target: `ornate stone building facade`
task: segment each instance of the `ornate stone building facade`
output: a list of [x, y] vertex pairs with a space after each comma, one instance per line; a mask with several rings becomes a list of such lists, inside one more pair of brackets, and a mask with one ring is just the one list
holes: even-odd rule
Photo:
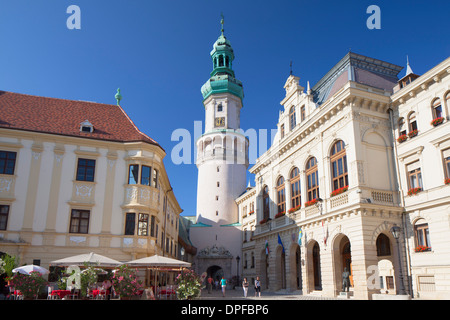
[[[240, 222], [248, 229], [248, 213], [243, 207], [253, 202], [255, 213], [252, 223], [255, 227], [250, 243], [243, 236], [243, 266], [248, 266], [250, 259], [255, 259], [255, 269], [249, 273], [261, 277], [263, 288], [271, 290], [283, 290], [337, 297], [342, 290], [342, 273], [346, 267], [350, 272], [351, 294], [358, 299], [372, 299], [381, 294], [396, 294], [432, 297], [450, 297], [450, 292], [446, 276], [449, 272], [448, 240], [450, 209], [449, 163], [448, 110], [450, 82], [450, 58], [420, 77], [413, 75], [408, 64], [407, 77], [398, 80], [400, 66], [350, 52], [337, 64], [312, 88], [307, 83], [307, 89], [300, 86], [298, 77], [290, 75], [285, 84], [286, 96], [281, 102], [282, 108], [277, 124], [278, 132], [270, 149], [261, 156], [250, 170], [255, 176], [256, 185], [236, 200], [240, 207]], [[393, 226], [402, 228], [398, 241], [391, 231]], [[406, 134], [410, 133], [407, 141], [400, 143], [399, 135]], [[418, 252], [423, 245], [425, 252]]]
[[19, 257], [21, 264], [39, 264], [47, 268], [50, 261], [81, 253], [96, 252], [123, 262], [155, 254], [177, 257], [178, 245], [178, 219], [181, 209], [172, 190], [163, 162], [165, 151], [156, 141], [139, 131], [125, 113], [121, 106], [41, 97], [0, 91], [0, 251]]

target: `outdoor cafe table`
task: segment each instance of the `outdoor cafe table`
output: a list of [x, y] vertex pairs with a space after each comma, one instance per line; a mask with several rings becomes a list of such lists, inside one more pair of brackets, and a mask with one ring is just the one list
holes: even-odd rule
[[92, 290], [92, 294], [94, 298], [98, 296], [99, 295], [109, 295], [110, 291], [109, 293], [109, 290]]
[[71, 291], [69, 290], [53, 290], [51, 293], [51, 295], [58, 295], [61, 300], [63, 298], [67, 295], [71, 294]]

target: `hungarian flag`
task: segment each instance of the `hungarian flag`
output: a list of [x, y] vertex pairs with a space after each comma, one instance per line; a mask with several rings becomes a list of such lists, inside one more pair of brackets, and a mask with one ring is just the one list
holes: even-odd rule
[[265, 242], [265, 250], [267, 256], [269, 253], [269, 245], [267, 239]]

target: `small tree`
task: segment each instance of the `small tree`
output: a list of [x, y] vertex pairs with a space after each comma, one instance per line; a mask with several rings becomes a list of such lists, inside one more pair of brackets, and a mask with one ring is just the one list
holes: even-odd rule
[[18, 267], [19, 262], [17, 257], [15, 256], [11, 256], [8, 254], [4, 254], [2, 258], [0, 260], [0, 265], [3, 264], [3, 267], [0, 267], [0, 275], [4, 273], [5, 273], [8, 278], [9, 278], [13, 275], [12, 270]]
[[193, 270], [185, 269], [176, 277], [177, 291], [177, 295], [178, 299], [182, 300], [191, 299], [195, 298], [199, 296], [203, 287], [202, 280]]
[[137, 280], [137, 275], [136, 271], [131, 270], [127, 265], [121, 265], [118, 269], [114, 274], [112, 278], [112, 282], [114, 289], [115, 293], [119, 295], [122, 298], [129, 298], [133, 296], [138, 295], [138, 291], [143, 287], [142, 281]]

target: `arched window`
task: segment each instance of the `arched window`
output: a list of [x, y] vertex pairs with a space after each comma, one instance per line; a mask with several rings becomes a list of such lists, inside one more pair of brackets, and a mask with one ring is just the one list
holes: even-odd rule
[[263, 219], [268, 219], [270, 216], [270, 204], [269, 191], [267, 186], [266, 185], [263, 189]]
[[227, 55], [225, 59], [226, 63], [226, 67], [229, 67], [229, 58]]
[[401, 117], [398, 121], [398, 134], [399, 136], [406, 135], [407, 133], [406, 127], [405, 126], [405, 122], [403, 117]]
[[433, 119], [440, 118], [441, 118], [443, 113], [442, 112], [442, 106], [441, 102], [439, 98], [438, 98], [433, 101], [432, 106]]
[[346, 154], [345, 145], [343, 141], [339, 139], [333, 146], [331, 152], [331, 161], [332, 185], [333, 191], [348, 186], [348, 174]]
[[418, 129], [417, 124], [415, 112], [411, 112], [409, 116], [408, 117], [408, 122], [409, 132], [410, 132], [414, 131]]
[[301, 196], [300, 181], [300, 177], [299, 170], [296, 166], [295, 168], [293, 168], [290, 174], [291, 194], [291, 208], [293, 209], [301, 206]]
[[427, 251], [431, 249], [431, 245], [429, 232], [428, 223], [424, 220], [426, 219], [419, 219], [414, 225], [415, 238], [416, 250], [414, 251]]
[[280, 177], [277, 181], [277, 201], [278, 213], [280, 213], [285, 212], [286, 208], [285, 189], [285, 182], [283, 177]]
[[319, 198], [319, 193], [318, 174], [318, 170], [317, 161], [315, 157], [311, 157], [308, 161], [306, 167], [307, 189], [307, 193], [308, 201], [310, 201], [314, 199]]
[[296, 119], [295, 108], [296, 107], [292, 106], [289, 113], [289, 117], [290, 131], [291, 131], [295, 128], [296, 124]]
[[390, 241], [388, 237], [385, 234], [381, 233], [377, 238], [376, 242], [377, 252], [377, 256], [387, 256], [391, 255], [390, 248]]
[[224, 66], [224, 60], [222, 55], [220, 55], [219, 58], [219, 67], [220, 67]]

